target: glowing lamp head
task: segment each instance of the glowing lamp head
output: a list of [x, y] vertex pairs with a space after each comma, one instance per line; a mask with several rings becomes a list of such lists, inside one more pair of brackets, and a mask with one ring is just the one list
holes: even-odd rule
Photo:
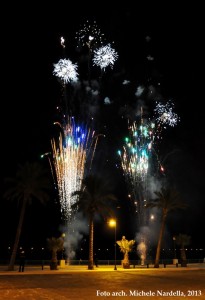
[[116, 220], [114, 219], [110, 219], [108, 223], [110, 227], [116, 227]]

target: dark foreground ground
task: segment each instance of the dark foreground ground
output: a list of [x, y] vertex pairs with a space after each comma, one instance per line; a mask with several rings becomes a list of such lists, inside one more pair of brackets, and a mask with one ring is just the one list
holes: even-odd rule
[[52, 300], [81, 299], [89, 300], [96, 299], [102, 300], [103, 299], [136, 299], [141, 300], [146, 299], [181, 300], [179, 299], [190, 300], [205, 300], [205, 264], [188, 266], [187, 268], [168, 266], [165, 268], [161, 267], [158, 269], [141, 267], [130, 269], [124, 269], [118, 266], [116, 271], [112, 266], [101, 266], [92, 270], [87, 270], [87, 266], [67, 266], [63, 269], [52, 271], [45, 267], [43, 271], [40, 267], [30, 267], [26, 266], [25, 272], [19, 273], [16, 266], [16, 271], [6, 271], [6, 268], [0, 267], [0, 300], [5, 299], [39, 300], [46, 299]]

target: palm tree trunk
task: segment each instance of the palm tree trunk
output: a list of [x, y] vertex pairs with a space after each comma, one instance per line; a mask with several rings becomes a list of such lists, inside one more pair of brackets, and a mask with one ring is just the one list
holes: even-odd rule
[[14, 270], [14, 266], [16, 258], [19, 242], [22, 229], [22, 226], [24, 218], [26, 205], [26, 200], [24, 199], [23, 201], [21, 210], [19, 220], [18, 226], [17, 228], [15, 240], [12, 253], [8, 267], [8, 271], [10, 271]]
[[94, 268], [93, 253], [93, 245], [94, 229], [94, 225], [93, 218], [91, 215], [89, 223], [89, 257], [88, 268], [89, 270], [93, 270]]
[[52, 251], [52, 256], [50, 265], [50, 269], [53, 270], [57, 270], [58, 261], [57, 258], [57, 251], [58, 250], [54, 249]]
[[159, 268], [160, 253], [161, 251], [162, 238], [163, 238], [165, 227], [166, 218], [166, 214], [163, 214], [162, 219], [161, 227], [160, 230], [158, 243], [156, 252], [156, 256], [155, 261], [154, 268]]
[[183, 244], [180, 250], [181, 258], [181, 266], [183, 267], [187, 267], [187, 265], [186, 254], [184, 245]]

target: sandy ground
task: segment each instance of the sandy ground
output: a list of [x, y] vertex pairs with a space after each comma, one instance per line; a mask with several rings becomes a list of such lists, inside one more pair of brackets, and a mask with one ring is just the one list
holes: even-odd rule
[[148, 299], [179, 300], [183, 299], [196, 300], [205, 300], [205, 264], [193, 265], [186, 268], [169, 266], [165, 268], [162, 266], [158, 269], [142, 267], [129, 269], [124, 269], [118, 266], [116, 271], [112, 266], [101, 266], [92, 270], [87, 270], [87, 266], [67, 266], [63, 269], [52, 271], [47, 267], [42, 270], [41, 267], [25, 267], [25, 272], [19, 273], [16, 266], [16, 271], [6, 271], [6, 267], [0, 267], [0, 300], [5, 299], [39, 300], [44, 299], [54, 300], [77, 299], [81, 300], [104, 299], [136, 299], [141, 300]]

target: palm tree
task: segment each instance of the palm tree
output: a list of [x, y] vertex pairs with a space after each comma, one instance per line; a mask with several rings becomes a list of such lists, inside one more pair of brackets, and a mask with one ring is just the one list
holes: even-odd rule
[[57, 238], [53, 237], [47, 239], [48, 248], [52, 253], [52, 255], [50, 267], [51, 270], [57, 270], [57, 261], [58, 263], [57, 256], [57, 252], [63, 250], [64, 244], [64, 239], [61, 237]]
[[29, 163], [31, 162], [26, 162], [25, 164], [19, 165], [15, 177], [11, 178], [5, 178], [5, 184], [7, 185], [7, 189], [3, 195], [5, 199], [10, 200], [16, 200], [21, 205], [21, 209], [13, 249], [8, 268], [8, 270], [13, 270], [16, 258], [17, 252], [18, 247], [21, 234], [22, 228], [26, 207], [29, 203], [30, 205], [33, 200], [39, 200], [43, 204], [49, 199], [48, 192], [50, 188], [50, 182], [43, 167], [37, 162]]
[[169, 212], [178, 209], [183, 209], [187, 207], [188, 206], [181, 202], [179, 193], [174, 189], [162, 187], [160, 191], [155, 191], [155, 196], [156, 194], [157, 198], [150, 200], [146, 207], [154, 208], [154, 207], [158, 208], [162, 211], [160, 231], [159, 236], [156, 253], [155, 262], [154, 267], [157, 268], [159, 267], [159, 263], [161, 247], [163, 237], [164, 233], [167, 216]]
[[123, 252], [124, 256], [122, 263], [123, 264], [123, 268], [128, 268], [130, 267], [129, 258], [129, 252], [131, 252], [133, 248], [133, 246], [135, 243], [135, 241], [133, 240], [128, 241], [125, 237], [124, 235], [122, 238], [122, 240], [116, 242], [119, 246], [120, 247], [120, 251]]
[[178, 234], [180, 235], [176, 236], [176, 241], [177, 245], [181, 246], [180, 247], [181, 263], [181, 265], [186, 267], [187, 265], [186, 254], [185, 250], [185, 246], [188, 246], [190, 244], [191, 236], [189, 236], [185, 234]]
[[110, 185], [101, 178], [97, 176], [92, 175], [88, 175], [83, 181], [81, 190], [73, 192], [73, 196], [78, 196], [78, 199], [73, 206], [74, 210], [76, 208], [84, 213], [88, 217], [89, 221], [89, 254], [88, 269], [93, 271], [94, 267], [93, 252], [94, 230], [94, 217], [97, 213], [103, 216], [110, 215], [112, 211], [111, 206], [112, 202], [116, 200], [116, 198], [110, 191]]

